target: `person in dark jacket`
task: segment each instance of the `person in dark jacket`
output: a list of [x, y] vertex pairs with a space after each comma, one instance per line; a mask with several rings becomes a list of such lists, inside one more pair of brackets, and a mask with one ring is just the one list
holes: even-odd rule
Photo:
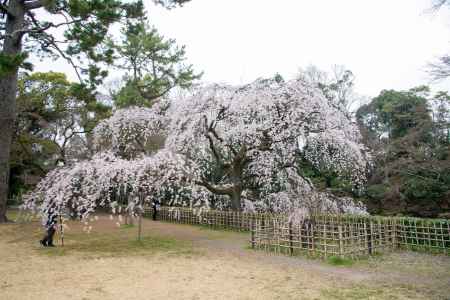
[[159, 208], [161, 203], [160, 202], [159, 200], [155, 200], [152, 202], [153, 216], [153, 220], [156, 221], [157, 217], [157, 212]]
[[53, 238], [56, 231], [57, 217], [56, 213], [52, 215], [49, 215], [45, 226], [46, 228], [46, 234], [42, 240], [40, 240], [40, 244], [45, 247], [56, 247], [53, 243]]

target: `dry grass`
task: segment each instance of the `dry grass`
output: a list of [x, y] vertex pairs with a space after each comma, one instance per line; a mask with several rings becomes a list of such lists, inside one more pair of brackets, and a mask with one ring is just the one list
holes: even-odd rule
[[332, 260], [337, 266], [322, 261], [272, 255], [247, 249], [249, 237], [245, 234], [223, 231], [214, 231], [194, 226], [145, 221], [143, 242], [136, 242], [136, 227], [128, 226], [119, 228], [105, 216], [101, 216], [99, 221], [93, 223], [92, 233], [88, 234], [82, 231], [83, 225], [78, 222], [69, 223], [70, 230], [66, 231], [65, 246], [51, 249], [41, 248], [37, 242], [43, 233], [37, 222], [0, 225], [0, 299], [202, 299], [447, 299], [450, 294], [450, 257], [408, 252], [392, 253], [370, 259], [342, 265]]

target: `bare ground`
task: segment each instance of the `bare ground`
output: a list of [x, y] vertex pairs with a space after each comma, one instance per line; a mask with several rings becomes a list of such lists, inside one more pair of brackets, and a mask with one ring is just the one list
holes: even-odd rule
[[194, 226], [144, 221], [144, 240], [140, 243], [135, 242], [137, 227], [119, 228], [104, 215], [99, 220], [92, 223], [92, 231], [88, 234], [83, 232], [83, 224], [77, 222], [70, 223], [65, 238], [65, 246], [52, 249], [41, 248], [37, 241], [43, 233], [38, 222], [0, 225], [0, 299], [202, 299], [450, 299], [450, 257], [410, 252], [398, 252], [356, 262], [351, 266], [333, 266], [322, 261], [296, 257], [278, 256], [248, 249], [248, 234], [223, 231], [214, 231]]

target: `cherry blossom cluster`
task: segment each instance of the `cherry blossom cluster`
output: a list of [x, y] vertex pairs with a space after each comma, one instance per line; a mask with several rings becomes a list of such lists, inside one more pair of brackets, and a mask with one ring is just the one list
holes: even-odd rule
[[93, 134], [94, 147], [98, 151], [103, 151], [108, 150], [113, 152], [117, 155], [127, 158], [132, 158], [141, 154], [149, 154], [154, 151], [163, 143], [165, 135], [165, 130], [168, 120], [163, 116], [164, 104], [155, 104], [153, 108], [137, 107], [133, 107], [116, 110], [114, 114], [109, 118], [102, 121], [95, 127]]

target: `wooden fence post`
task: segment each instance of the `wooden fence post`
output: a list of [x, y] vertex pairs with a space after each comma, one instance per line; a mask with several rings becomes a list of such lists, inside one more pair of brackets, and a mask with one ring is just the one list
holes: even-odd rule
[[373, 253], [373, 225], [372, 221], [370, 221], [369, 228], [368, 245], [368, 251], [369, 255], [372, 255]]
[[[142, 225], [142, 218], [143, 210], [142, 195], [139, 195], [139, 212], [138, 229], [138, 241], [141, 241]], [[131, 217], [130, 218], [131, 220]]]
[[393, 219], [392, 222], [392, 243], [393, 249], [396, 249], [397, 247], [397, 232], [396, 234], [397, 228], [396, 223], [396, 219]]
[[254, 249], [255, 249], [255, 237], [256, 225], [254, 221], [253, 220], [251, 227], [251, 248]]
[[142, 225], [142, 212], [139, 212], [138, 227], [138, 240], [141, 241]]
[[[323, 225], [323, 229], [322, 238], [323, 239], [321, 244], [323, 244], [324, 257], [327, 258], [327, 249], [328, 251], [327, 242], [328, 244], [327, 235], [327, 220], [325, 220]], [[333, 238], [334, 240], [334, 227], [332, 232]], [[330, 228], [332, 223], [330, 221]]]
[[366, 246], [368, 250], [368, 236], [367, 223], [365, 219], [363, 222], [363, 228], [365, 243], [365, 248]]
[[355, 243], [354, 242], [355, 236], [354, 231], [354, 227], [355, 225], [357, 229], [358, 224], [354, 221], [356, 220], [352, 220], [352, 222], [348, 224], [349, 236], [349, 242], [347, 244], [350, 248], [352, 250], [349, 250], [353, 253], [355, 247], [354, 246]]
[[61, 214], [59, 216], [60, 228], [61, 244], [62, 247], [64, 247], [64, 231], [63, 220]]
[[383, 238], [382, 225], [381, 220], [380, 218], [377, 222], [378, 227], [378, 231], [379, 239], [378, 237], [379, 243], [379, 245], [382, 250], [385, 245], [383, 247]]
[[342, 225], [338, 225], [339, 242], [339, 255], [342, 259], [344, 255], [344, 243], [343, 238]]
[[290, 255], [293, 255], [293, 247], [292, 230], [292, 223], [290, 220], [289, 225], [289, 249]]

